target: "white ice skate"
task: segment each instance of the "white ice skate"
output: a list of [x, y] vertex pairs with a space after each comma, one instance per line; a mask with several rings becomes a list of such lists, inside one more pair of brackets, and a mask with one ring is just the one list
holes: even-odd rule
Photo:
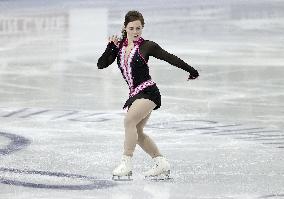
[[[133, 164], [132, 163], [132, 157], [130, 156], [123, 155], [121, 161], [121, 162], [113, 171], [113, 175], [112, 179], [116, 181], [127, 181], [131, 180]], [[128, 178], [125, 178], [126, 177]]]
[[163, 180], [170, 179], [170, 165], [168, 161], [167, 161], [165, 157], [159, 156], [154, 158], [153, 158], [155, 165], [149, 170], [145, 172], [144, 173], [145, 179], [149, 179], [148, 178], [155, 180]]

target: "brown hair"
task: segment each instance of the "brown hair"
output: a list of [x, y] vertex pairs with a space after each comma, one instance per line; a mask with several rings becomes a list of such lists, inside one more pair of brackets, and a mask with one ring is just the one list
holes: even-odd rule
[[[138, 20], [141, 22], [142, 26], [143, 27], [144, 27], [144, 23], [145, 24], [143, 15], [138, 11], [132, 10], [133, 11], [128, 11], [126, 15], [125, 14], [124, 28], [125, 28], [129, 22], [132, 22]], [[120, 32], [122, 33], [122, 40], [125, 40], [127, 36], [126, 30], [124, 29]]]

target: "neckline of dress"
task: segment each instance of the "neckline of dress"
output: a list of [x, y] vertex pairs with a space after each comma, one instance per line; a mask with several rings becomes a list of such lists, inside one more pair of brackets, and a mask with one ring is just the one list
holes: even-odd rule
[[[141, 37], [139, 37], [139, 39], [135, 41], [133, 41], [134, 45], [134, 46], [139, 45], [145, 40]], [[123, 46], [128, 46], [128, 39], [126, 38], [123, 43]]]

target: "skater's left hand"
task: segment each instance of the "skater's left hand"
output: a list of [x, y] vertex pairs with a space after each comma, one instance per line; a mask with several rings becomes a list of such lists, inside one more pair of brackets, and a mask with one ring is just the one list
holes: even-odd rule
[[197, 70], [193, 70], [195, 71], [191, 72], [187, 80], [187, 81], [196, 79], [199, 75], [199, 74]]

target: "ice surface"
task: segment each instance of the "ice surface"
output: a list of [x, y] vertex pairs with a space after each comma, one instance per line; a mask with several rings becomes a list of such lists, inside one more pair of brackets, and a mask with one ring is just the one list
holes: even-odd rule
[[[0, 1], [0, 198], [7, 199], [42, 198], [47, 199], [60, 198], [98, 198], [131, 199], [153, 198], [157, 199], [196, 198], [220, 199], [273, 198], [284, 198], [284, 122], [284, 86], [283, 82], [284, 66], [283, 32], [284, 28], [284, 1], [255, 0], [249, 1], [236, 0], [174, 1], [84, 1], [67, 0], [59, 1], [15, 1]], [[133, 9], [138, 9], [143, 13], [146, 22], [142, 37], [158, 42], [162, 47], [178, 56], [199, 70], [201, 75], [197, 80], [186, 82], [187, 74], [183, 71], [159, 60], [152, 58], [149, 63], [152, 78], [157, 83], [162, 95], [162, 108], [153, 112], [145, 130], [157, 143], [161, 151], [169, 160], [172, 166], [172, 181], [158, 182], [143, 179], [142, 172], [151, 166], [152, 160], [138, 146], [134, 156], [134, 180], [130, 182], [115, 182], [111, 180], [111, 172], [121, 158], [124, 131], [123, 120], [125, 113], [122, 108], [128, 94], [128, 88], [115, 64], [104, 70], [97, 70], [96, 61], [105, 48], [107, 35], [119, 33], [122, 26], [124, 13]]]

